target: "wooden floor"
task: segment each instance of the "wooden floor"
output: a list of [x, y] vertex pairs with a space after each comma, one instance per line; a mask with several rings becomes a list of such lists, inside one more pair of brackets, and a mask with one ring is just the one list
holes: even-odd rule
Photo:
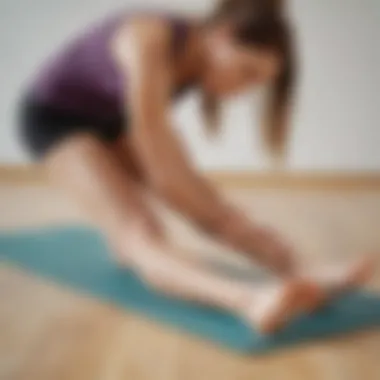
[[[243, 357], [213, 345], [135, 316], [81, 297], [25, 274], [0, 265], [0, 380], [7, 380], [116, 380], [120, 379], [137, 380], [222, 380], [226, 379], [315, 380], [380, 380], [380, 332], [368, 332], [294, 348], [263, 357]], [[369, 251], [380, 251], [380, 192], [360, 192], [267, 190], [229, 190], [230, 197], [258, 218], [278, 228], [299, 246], [304, 263], [350, 257]], [[0, 229], [24, 226], [86, 221], [70, 202], [48, 188], [40, 186], [28, 187], [0, 185]], [[168, 223], [174, 234], [194, 248], [216, 254], [216, 248], [198, 237], [173, 217], [168, 217]], [[371, 287], [380, 290], [380, 266]]]

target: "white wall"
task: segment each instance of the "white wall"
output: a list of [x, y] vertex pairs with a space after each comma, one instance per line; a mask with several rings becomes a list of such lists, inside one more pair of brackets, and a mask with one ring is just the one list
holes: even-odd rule
[[[378, 93], [380, 86], [380, 25], [379, 21], [380, 5], [379, 0], [292, 0], [292, 9], [298, 25], [302, 64], [299, 98], [292, 136], [288, 165], [289, 169], [380, 170], [380, 105]], [[79, 29], [83, 23], [127, 2], [120, 0], [28, 0], [1, 0], [0, 5], [0, 44], [1, 48], [0, 71], [1, 75], [0, 100], [0, 162], [23, 162], [27, 160], [15, 137], [14, 108], [15, 101], [25, 80], [57, 43]], [[229, 169], [265, 169], [268, 165], [268, 160], [261, 148], [258, 130], [252, 127], [258, 116], [252, 110], [252, 97], [245, 96], [225, 106], [223, 122], [223, 135], [214, 143], [208, 143], [203, 134], [197, 106], [197, 97], [193, 95], [180, 104], [176, 111], [179, 127], [185, 136], [196, 159], [202, 167]], [[197, 0], [183, 0], [175, 4], [170, 0], [145, 0], [143, 4], [150, 4], [188, 11], [204, 11], [212, 6], [213, 1]]]

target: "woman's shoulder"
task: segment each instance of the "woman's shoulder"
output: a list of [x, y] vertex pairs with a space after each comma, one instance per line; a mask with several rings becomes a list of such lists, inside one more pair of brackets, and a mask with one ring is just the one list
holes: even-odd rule
[[127, 14], [124, 18], [124, 20], [120, 26], [120, 31], [125, 31], [124, 35], [133, 37], [146, 42], [153, 41], [160, 41], [171, 40], [174, 35], [180, 35], [185, 33], [191, 26], [191, 20], [184, 15], [176, 13], [150, 12], [137, 12], [133, 14]]
[[122, 46], [136, 44], [141, 48], [151, 50], [157, 50], [167, 48], [177, 50], [182, 43], [190, 28], [191, 22], [186, 17], [175, 14], [149, 13], [139, 13], [132, 15], [127, 15], [121, 24], [118, 31], [115, 35], [117, 41], [117, 45]]

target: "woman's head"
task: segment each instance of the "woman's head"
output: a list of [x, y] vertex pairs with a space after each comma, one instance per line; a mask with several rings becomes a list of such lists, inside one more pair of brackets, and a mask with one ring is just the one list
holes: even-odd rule
[[272, 124], [267, 129], [267, 140], [272, 149], [277, 149], [275, 140], [282, 139], [282, 128], [279, 124], [284, 123], [284, 114], [291, 96], [294, 78], [294, 60], [292, 48], [292, 37], [289, 22], [284, 11], [281, 0], [224, 0], [206, 25], [206, 67], [203, 81], [203, 85], [208, 98], [206, 110], [210, 117], [215, 111], [214, 103], [211, 99], [232, 94], [256, 86], [271, 84], [272, 89], [267, 116], [267, 123]]

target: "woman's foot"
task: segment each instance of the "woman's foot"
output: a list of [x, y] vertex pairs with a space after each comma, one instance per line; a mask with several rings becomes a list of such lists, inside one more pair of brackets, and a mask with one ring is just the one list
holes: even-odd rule
[[314, 284], [298, 280], [294, 280], [277, 285], [269, 285], [254, 292], [248, 305], [246, 305], [244, 312], [244, 317], [257, 329], [264, 334], [271, 334], [282, 328], [295, 317], [303, 311], [304, 299], [311, 299], [320, 298], [320, 290]]
[[363, 286], [372, 276], [374, 268], [373, 262], [371, 258], [364, 258], [350, 263], [337, 265], [330, 265], [312, 270], [301, 275], [301, 277], [307, 281], [314, 282], [320, 289], [321, 298], [307, 299], [305, 301], [305, 310], [310, 312], [316, 310], [322, 306], [332, 298], [337, 296], [344, 292], [346, 292]]

